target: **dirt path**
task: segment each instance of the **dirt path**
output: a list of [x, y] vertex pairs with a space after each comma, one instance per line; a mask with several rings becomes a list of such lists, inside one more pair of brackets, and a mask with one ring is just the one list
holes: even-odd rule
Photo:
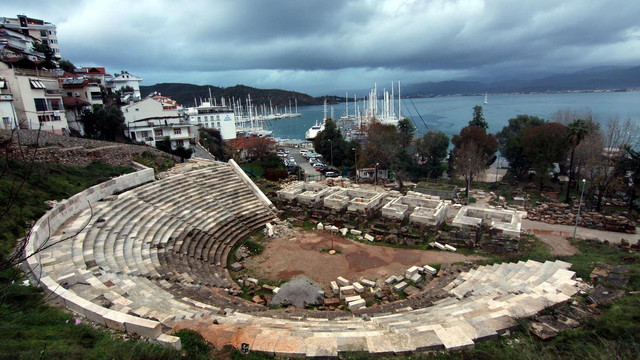
[[[544, 242], [550, 246], [553, 255], [562, 256], [569, 256], [575, 254], [578, 250], [566, 239], [573, 236], [574, 227], [567, 225], [548, 224], [524, 219], [522, 223], [522, 228], [528, 230], [534, 234]], [[580, 239], [598, 239], [602, 241], [608, 240], [610, 243], [619, 244], [623, 238], [631, 244], [636, 244], [639, 238], [639, 234], [629, 234], [596, 230], [581, 227], [577, 227], [576, 237]]]
[[391, 275], [404, 274], [405, 270], [414, 265], [439, 264], [459, 262], [482, 259], [480, 256], [466, 256], [461, 254], [441, 251], [429, 251], [409, 249], [402, 249], [364, 244], [334, 235], [333, 246], [339, 253], [332, 255], [322, 249], [331, 249], [331, 235], [323, 232], [310, 231], [308, 232], [299, 232], [293, 237], [272, 239], [261, 255], [249, 259], [245, 262], [245, 266], [252, 274], [260, 274], [260, 278], [275, 280], [287, 280], [296, 275], [302, 274], [325, 286], [340, 276], [352, 281], [365, 277], [371, 280], [384, 279]]

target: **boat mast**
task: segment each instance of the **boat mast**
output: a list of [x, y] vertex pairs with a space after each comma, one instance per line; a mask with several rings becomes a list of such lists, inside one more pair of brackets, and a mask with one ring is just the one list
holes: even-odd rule
[[400, 120], [402, 116], [401, 113], [401, 90], [400, 81], [398, 81], [398, 119]]

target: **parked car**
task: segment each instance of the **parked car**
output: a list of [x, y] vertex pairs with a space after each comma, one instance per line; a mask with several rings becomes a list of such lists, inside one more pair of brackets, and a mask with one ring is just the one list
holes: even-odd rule
[[325, 177], [331, 177], [333, 178], [338, 177], [341, 175], [336, 171], [327, 171], [324, 173]]

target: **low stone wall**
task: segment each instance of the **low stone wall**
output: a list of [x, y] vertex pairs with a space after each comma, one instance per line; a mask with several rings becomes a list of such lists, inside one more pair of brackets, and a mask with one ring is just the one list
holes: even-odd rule
[[457, 187], [452, 190], [431, 189], [427, 188], [418, 188], [416, 187], [413, 191], [419, 192], [425, 194], [439, 197], [440, 199], [447, 200], [453, 200], [455, 197], [457, 193]]
[[7, 149], [7, 155], [11, 158], [21, 160], [25, 157], [40, 162], [51, 162], [66, 165], [85, 166], [97, 161], [114, 166], [127, 166], [131, 163], [133, 154], [141, 154], [148, 151], [154, 155], [169, 158], [176, 162], [180, 161], [179, 157], [163, 152], [151, 146], [119, 143], [63, 136], [42, 131], [38, 134], [36, 130], [17, 130], [13, 132], [6, 130], [0, 130], [0, 139], [12, 139], [12, 146]]
[[25, 265], [30, 273], [32, 280], [38, 283], [47, 293], [57, 295], [67, 308], [91, 320], [109, 328], [151, 338], [159, 342], [179, 348], [180, 343], [178, 338], [162, 334], [162, 327], [159, 322], [141, 318], [105, 308], [91, 302], [64, 288], [44, 273], [40, 264], [40, 258], [38, 250], [45, 245], [50, 236], [66, 221], [88, 207], [90, 202], [94, 202], [102, 199], [109, 195], [129, 189], [154, 180], [154, 169], [147, 168], [136, 172], [124, 175], [96, 185], [60, 202], [36, 222], [30, 232], [25, 249], [26, 261]]
[[435, 240], [444, 245], [450, 245], [457, 248], [476, 249], [480, 249], [485, 252], [501, 254], [516, 252], [519, 250], [520, 240], [509, 235], [506, 235], [495, 229], [482, 231], [478, 229], [454, 228], [447, 232], [439, 232]]
[[[576, 216], [578, 211], [578, 205], [573, 206], [563, 203], [545, 203], [528, 209], [528, 219], [552, 224], [575, 225]], [[578, 224], [583, 227], [600, 230], [628, 233], [632, 234], [635, 233], [635, 223], [624, 216], [619, 214], [607, 215], [603, 215], [596, 212], [586, 212], [583, 207]]]

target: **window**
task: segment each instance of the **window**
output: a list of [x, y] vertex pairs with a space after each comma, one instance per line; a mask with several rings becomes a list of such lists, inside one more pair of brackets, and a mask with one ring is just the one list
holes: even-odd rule
[[219, 130], [220, 126], [220, 122], [219, 121], [216, 123], [216, 126]]
[[177, 128], [175, 129], [174, 130], [174, 135], [180, 135], [182, 133], [182, 129], [181, 128]]
[[208, 116], [204, 116], [204, 120], [205, 122], [208, 121]]
[[46, 88], [42, 81], [35, 79], [30, 79], [30, 84], [32, 89], [44, 89]]
[[220, 115], [216, 115], [216, 120], [219, 121], [220, 121]]
[[155, 129], [155, 136], [158, 137], [162, 137], [163, 135], [163, 130], [161, 129]]
[[38, 98], [34, 99], [36, 111], [46, 111], [48, 110], [47, 107], [46, 99], [41, 98]]
[[48, 32], [45, 30], [41, 30], [40, 32], [40, 36], [46, 37], [47, 35], [48, 37]]
[[0, 89], [6, 89], [6, 80], [4, 79], [0, 79]]
[[182, 146], [186, 148], [188, 147], [188, 142], [187, 140], [183, 140], [182, 142]]
[[62, 108], [61, 104], [60, 99], [50, 99], [51, 110], [62, 110]]
[[140, 134], [141, 137], [144, 138], [148, 137], [148, 131], [141, 131]]
[[10, 117], [3, 117], [2, 120], [4, 125], [9, 125], [11, 124], [11, 120]]

